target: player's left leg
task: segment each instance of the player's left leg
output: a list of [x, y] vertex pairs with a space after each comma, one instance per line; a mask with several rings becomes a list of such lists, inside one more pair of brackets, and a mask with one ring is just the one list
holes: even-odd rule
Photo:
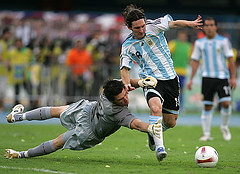
[[231, 134], [228, 126], [229, 124], [229, 122], [232, 111], [230, 103], [230, 101], [225, 101], [221, 103], [221, 112], [220, 110], [221, 116], [221, 126], [220, 126], [223, 137], [226, 141], [232, 140], [231, 139]]
[[11, 113], [7, 116], [7, 120], [9, 123], [13, 123], [14, 122], [26, 120], [30, 121], [33, 120], [44, 120], [52, 118], [59, 118], [61, 113], [67, 109], [68, 107], [68, 105], [56, 107], [43, 107], [25, 112], [26, 113], [22, 113], [24, 112], [24, 107], [22, 104], [18, 104], [13, 108]]
[[218, 95], [219, 97], [219, 101], [221, 104], [221, 111], [220, 111], [222, 119], [221, 125], [221, 129], [223, 136], [223, 138], [227, 141], [231, 140], [231, 134], [228, 127], [229, 122], [232, 111], [231, 106], [231, 88], [227, 79], [218, 79], [217, 90]]
[[177, 118], [178, 118], [178, 114], [164, 113], [163, 114], [163, 121], [162, 119], [163, 132], [169, 129], [169, 128], [173, 128], [176, 124]]
[[45, 142], [36, 147], [30, 149], [26, 151], [21, 151], [19, 152], [11, 149], [7, 149], [5, 150], [5, 154], [4, 156], [9, 159], [16, 158], [27, 158], [39, 156], [46, 155], [54, 152], [63, 147], [64, 144], [63, 137], [64, 134], [62, 134], [56, 138], [52, 140], [48, 141]]

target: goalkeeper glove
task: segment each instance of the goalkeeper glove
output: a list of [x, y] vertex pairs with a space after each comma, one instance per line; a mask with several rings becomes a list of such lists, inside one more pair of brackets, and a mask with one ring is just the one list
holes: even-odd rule
[[161, 122], [161, 118], [159, 118], [157, 122], [157, 123], [149, 125], [148, 130], [149, 133], [156, 136], [158, 138], [162, 137], [161, 136], [162, 126]]
[[143, 88], [144, 87], [155, 88], [157, 84], [157, 79], [151, 76], [148, 77], [144, 79], [142, 79], [138, 81], [138, 85]]

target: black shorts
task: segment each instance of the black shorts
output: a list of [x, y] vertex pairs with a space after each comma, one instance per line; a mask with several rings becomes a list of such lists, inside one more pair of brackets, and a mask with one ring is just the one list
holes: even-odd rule
[[162, 113], [179, 114], [179, 93], [180, 95], [179, 80], [177, 75], [174, 79], [170, 80], [158, 80], [158, 82], [156, 88], [152, 89], [153, 88], [146, 88], [146, 86], [143, 90], [146, 97], [147, 103], [151, 97], [159, 97], [163, 106]]
[[213, 78], [203, 77], [202, 80], [202, 92], [204, 99], [203, 97], [204, 104], [207, 104], [212, 105], [213, 103], [214, 96], [217, 92], [219, 99], [219, 101], [230, 101], [231, 99], [231, 88], [229, 84], [228, 79], [223, 79]]

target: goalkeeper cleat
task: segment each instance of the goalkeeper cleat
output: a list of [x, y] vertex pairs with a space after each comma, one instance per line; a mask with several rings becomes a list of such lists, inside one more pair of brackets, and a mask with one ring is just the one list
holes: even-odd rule
[[230, 131], [228, 127], [221, 127], [221, 130], [224, 140], [229, 141], [231, 140], [231, 135]]
[[202, 141], [212, 141], [214, 139], [212, 137], [205, 135], [202, 136], [202, 138], [201, 136], [199, 140]]
[[156, 156], [159, 162], [163, 161], [163, 159], [167, 157], [167, 152], [166, 152], [164, 147], [159, 147], [156, 151]]
[[19, 105], [14, 106], [14, 108], [13, 108], [11, 113], [7, 116], [7, 120], [10, 124], [11, 123], [18, 121], [22, 121], [23, 120], [22, 115], [22, 114], [24, 110], [24, 106], [21, 104], [17, 104]]
[[10, 149], [5, 149], [5, 155], [4, 156], [9, 159], [16, 158], [20, 158], [20, 153], [14, 150]]
[[148, 133], [148, 143], [149, 147], [153, 152], [156, 148], [156, 147], [153, 137]]

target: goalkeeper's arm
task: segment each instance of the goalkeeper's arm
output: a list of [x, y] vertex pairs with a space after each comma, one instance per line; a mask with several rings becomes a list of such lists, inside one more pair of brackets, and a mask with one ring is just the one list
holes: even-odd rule
[[131, 124], [131, 128], [134, 129], [138, 130], [139, 131], [149, 133], [156, 136], [156, 137], [160, 137], [161, 127], [161, 119], [159, 119], [157, 123], [151, 125], [147, 124], [149, 123], [143, 122], [139, 119], [137, 118], [133, 120]]

